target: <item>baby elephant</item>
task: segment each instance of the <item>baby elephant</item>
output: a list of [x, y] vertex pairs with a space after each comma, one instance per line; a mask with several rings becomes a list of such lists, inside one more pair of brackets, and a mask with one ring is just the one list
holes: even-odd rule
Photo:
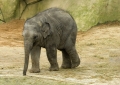
[[31, 54], [32, 66], [30, 72], [35, 73], [40, 72], [39, 63], [40, 53], [41, 47], [45, 48], [46, 49], [47, 57], [50, 63], [50, 67], [49, 70], [52, 71], [58, 71], [59, 69], [59, 67], [57, 61], [57, 49], [61, 51], [62, 53], [63, 60], [62, 65], [61, 67], [65, 69], [70, 68], [74, 68], [80, 65], [80, 59], [77, 52], [75, 47], [77, 31], [77, 27], [75, 21], [71, 15], [65, 11], [61, 9], [57, 8], [51, 8], [39, 13], [33, 17], [27, 20], [26, 21], [24, 25], [23, 34], [24, 39], [24, 43], [25, 57], [24, 66], [23, 75], [26, 75], [26, 72], [28, 68], [29, 58], [29, 54]]

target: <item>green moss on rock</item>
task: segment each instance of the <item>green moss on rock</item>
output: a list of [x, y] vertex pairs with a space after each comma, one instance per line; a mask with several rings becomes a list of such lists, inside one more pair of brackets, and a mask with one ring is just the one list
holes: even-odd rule
[[19, 2], [19, 0], [0, 0], [1, 6], [0, 7], [2, 10], [4, 17], [6, 21], [11, 20], [13, 17], [14, 19], [16, 7]]
[[[104, 23], [108, 21], [113, 21], [117, 20], [120, 21], [120, 9], [117, 8], [120, 8], [120, 4], [119, 6], [120, 0], [44, 0], [38, 4], [36, 4], [37, 6], [35, 7], [34, 5], [28, 8], [24, 16], [23, 15], [24, 19], [26, 17], [30, 17], [39, 12], [51, 7], [58, 7], [62, 8], [66, 10], [74, 17], [78, 27], [78, 30], [85, 31], [86, 31], [92, 27], [93, 26], [97, 25], [99, 23]], [[36, 11], [33, 13], [27, 11], [33, 10], [36, 10], [34, 9], [33, 8], [37, 8]]]

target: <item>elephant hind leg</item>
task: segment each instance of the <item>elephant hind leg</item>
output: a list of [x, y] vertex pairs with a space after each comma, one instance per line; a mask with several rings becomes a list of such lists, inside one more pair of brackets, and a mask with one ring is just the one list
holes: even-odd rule
[[65, 50], [62, 50], [63, 61], [62, 64], [61, 68], [67, 69], [72, 67], [71, 62], [70, 56], [68, 54]]
[[65, 47], [66, 52], [67, 52], [70, 57], [72, 65], [71, 69], [72, 68], [74, 68], [80, 65], [80, 59], [76, 50], [75, 45], [75, 39], [73, 39], [70, 37], [69, 37], [66, 42]]
[[80, 59], [76, 50], [74, 46], [72, 47], [71, 47], [67, 49], [66, 48], [66, 52], [69, 54], [71, 61], [72, 65], [71, 68], [74, 68], [80, 65]]

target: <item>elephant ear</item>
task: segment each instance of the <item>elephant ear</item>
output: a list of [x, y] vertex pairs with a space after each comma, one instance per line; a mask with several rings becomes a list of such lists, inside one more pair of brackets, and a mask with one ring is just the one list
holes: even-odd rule
[[42, 34], [45, 39], [49, 34], [50, 36], [50, 27], [49, 23], [45, 22], [46, 23], [43, 23], [41, 31], [42, 31]]

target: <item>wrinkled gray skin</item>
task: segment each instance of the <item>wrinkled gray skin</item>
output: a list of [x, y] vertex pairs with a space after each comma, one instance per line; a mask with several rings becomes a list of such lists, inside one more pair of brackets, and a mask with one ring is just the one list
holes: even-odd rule
[[76, 37], [77, 32], [77, 28], [76, 24], [74, 20], [71, 16], [71, 15], [64, 11], [64, 10], [57, 8], [51, 8], [49, 9], [44, 11], [25, 21], [24, 27], [23, 33], [24, 41], [25, 57], [24, 66], [23, 75], [26, 75], [26, 72], [28, 68], [29, 58], [29, 54], [31, 53], [32, 64], [32, 68], [31, 68], [30, 72], [35, 73], [40, 72], [39, 63], [40, 53], [41, 47], [45, 48], [46, 49], [47, 57], [50, 63], [50, 67], [49, 70], [52, 71], [58, 71], [59, 69], [59, 67], [57, 61], [57, 49], [61, 51], [62, 52], [63, 60], [62, 65], [61, 67], [65, 69], [69, 68], [73, 68], [77, 67], [80, 63], [80, 60], [75, 47]]

